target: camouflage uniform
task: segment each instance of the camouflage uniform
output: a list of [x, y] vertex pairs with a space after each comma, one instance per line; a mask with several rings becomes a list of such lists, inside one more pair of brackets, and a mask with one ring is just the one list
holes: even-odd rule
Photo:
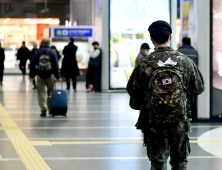
[[137, 102], [141, 103], [140, 110], [140, 115], [136, 127], [144, 132], [144, 142], [147, 146], [147, 153], [149, 158], [151, 162], [151, 170], [166, 170], [166, 162], [169, 156], [171, 157], [170, 163], [172, 167], [172, 170], [186, 170], [187, 164], [187, 158], [190, 152], [190, 145], [188, 135], [190, 126], [189, 119], [190, 118], [189, 111], [189, 104], [188, 104], [186, 112], [183, 118], [178, 118], [178, 122], [172, 123], [171, 121], [172, 119], [176, 120], [177, 119], [176, 115], [152, 115], [149, 111], [149, 107], [148, 103], [149, 97], [149, 90], [148, 86], [150, 81], [153, 70], [152, 65], [153, 65], [152, 61], [156, 60], [160, 60], [164, 62], [169, 58], [173, 58], [177, 63], [177, 67], [180, 67], [183, 73], [183, 82], [185, 87], [190, 94], [194, 94], [199, 95], [204, 91], [204, 83], [203, 78], [200, 72], [197, 67], [190, 58], [186, 56], [179, 52], [175, 51], [170, 47], [162, 47], [157, 49], [152, 53], [143, 59], [139, 64], [134, 70], [129, 81], [127, 86], [127, 90], [131, 98]]

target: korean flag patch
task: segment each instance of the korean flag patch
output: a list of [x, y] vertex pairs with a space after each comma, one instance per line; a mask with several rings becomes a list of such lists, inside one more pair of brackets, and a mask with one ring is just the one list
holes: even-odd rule
[[170, 78], [166, 78], [168, 79], [162, 79], [162, 85], [171, 85], [172, 83], [172, 79]]

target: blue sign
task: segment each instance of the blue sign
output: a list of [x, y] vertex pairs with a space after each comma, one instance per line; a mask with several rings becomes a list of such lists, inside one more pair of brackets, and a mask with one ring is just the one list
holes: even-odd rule
[[93, 36], [93, 32], [91, 28], [58, 28], [57, 30], [57, 27], [54, 31], [54, 37], [61, 37], [59, 38], [65, 37], [63, 38], [68, 37], [75, 37], [88, 38]]

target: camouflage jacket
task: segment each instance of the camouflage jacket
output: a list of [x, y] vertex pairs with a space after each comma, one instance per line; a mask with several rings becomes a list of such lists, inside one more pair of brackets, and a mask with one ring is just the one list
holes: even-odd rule
[[186, 88], [190, 94], [194, 94], [197, 95], [201, 94], [204, 90], [204, 81], [202, 76], [198, 68], [193, 62], [190, 58], [181, 53], [177, 51], [175, 51], [170, 47], [162, 47], [157, 49], [152, 53], [144, 58], [134, 70], [132, 75], [131, 76], [127, 86], [127, 90], [131, 98], [141, 103], [140, 111], [140, 115], [138, 121], [136, 125], [137, 129], [142, 129], [140, 130], [145, 131], [146, 128], [148, 123], [147, 117], [149, 116], [148, 113], [148, 103], [147, 99], [149, 91], [148, 87], [151, 76], [153, 71], [152, 64], [153, 64], [151, 60], [155, 59], [160, 60], [164, 63], [169, 57], [173, 58], [177, 62], [177, 66], [181, 68], [184, 76], [184, 80], [183, 81]]

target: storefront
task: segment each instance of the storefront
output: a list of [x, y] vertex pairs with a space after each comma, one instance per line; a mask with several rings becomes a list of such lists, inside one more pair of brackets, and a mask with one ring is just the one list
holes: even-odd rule
[[40, 44], [40, 42], [43, 38], [43, 31], [45, 27], [51, 26], [55, 26], [59, 25], [60, 22], [58, 18], [39, 19], [29, 18], [1, 18], [0, 21], [0, 41], [5, 50], [5, 73], [15, 73], [19, 71], [18, 69], [14, 69], [18, 67], [18, 62], [16, 59], [16, 54], [22, 43], [24, 41], [26, 42], [26, 46], [31, 50], [33, 48], [33, 44], [34, 42], [38, 44]]
[[69, 0], [46, 0], [48, 1], [38, 0], [33, 1], [27, 0], [28, 1], [20, 0], [2, 0], [0, 4], [0, 41], [5, 49], [6, 60], [5, 61], [5, 74], [14, 74], [21, 73], [18, 67], [18, 63], [16, 60], [16, 54], [22, 43], [24, 41], [26, 42], [26, 46], [31, 50], [33, 47], [33, 42], [35, 42], [39, 45], [40, 42], [43, 38], [43, 31], [45, 27], [52, 26], [65, 25], [65, 21], [70, 19], [69, 11], [70, 7]]

